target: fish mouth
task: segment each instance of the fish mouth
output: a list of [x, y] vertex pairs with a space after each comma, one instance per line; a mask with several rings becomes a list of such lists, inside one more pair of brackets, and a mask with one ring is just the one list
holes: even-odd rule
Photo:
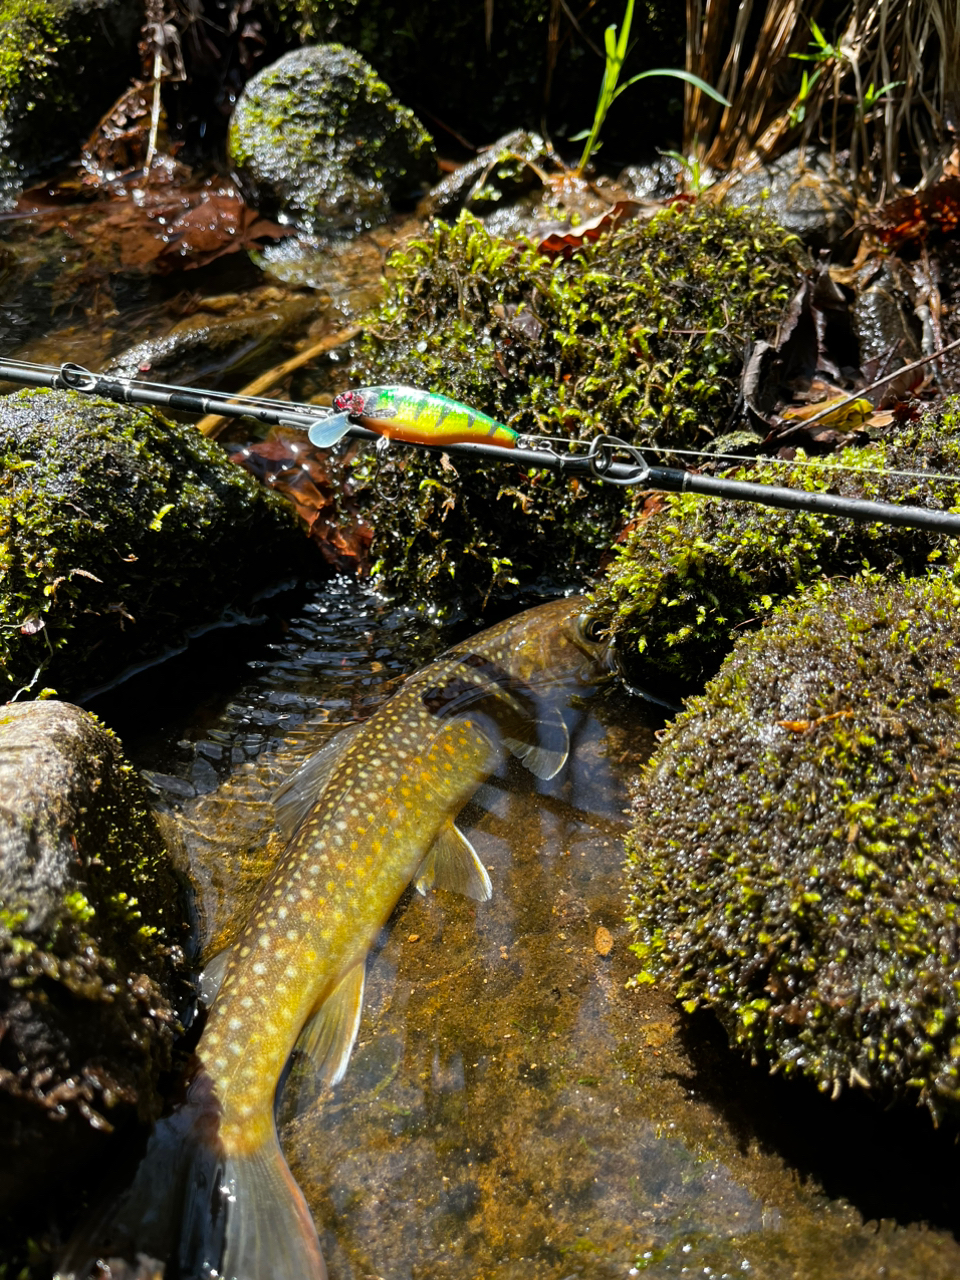
[[615, 638], [601, 620], [587, 611], [576, 617], [574, 643], [587, 660], [578, 674], [582, 683], [591, 685], [606, 684], [620, 677], [615, 650]]

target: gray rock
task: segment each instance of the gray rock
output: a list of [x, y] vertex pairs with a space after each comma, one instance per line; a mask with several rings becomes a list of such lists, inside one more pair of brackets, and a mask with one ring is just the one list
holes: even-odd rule
[[811, 249], [848, 247], [851, 257], [855, 246], [852, 238], [846, 235], [854, 224], [855, 202], [849, 186], [840, 172], [831, 168], [829, 154], [796, 149], [768, 164], [732, 176], [725, 185], [725, 203], [734, 207], [762, 206], [780, 225], [793, 232]]
[[187, 992], [183, 947], [186, 941], [184, 894], [156, 819], [147, 806], [145, 791], [114, 738], [93, 716], [66, 703], [48, 701], [5, 706], [0, 713], [0, 1086], [0, 1210], [48, 1189], [55, 1179], [105, 1150], [103, 1134], [121, 1125], [154, 1118], [159, 1112], [158, 1078], [171, 1064], [171, 1051]]
[[541, 179], [532, 165], [549, 169], [554, 167], [554, 161], [544, 141], [538, 134], [519, 129], [502, 137], [434, 186], [418, 207], [418, 213], [425, 217], [440, 216], [452, 220], [464, 209], [468, 209], [479, 217], [517, 199], [532, 190], [541, 192]]
[[240, 96], [228, 132], [228, 153], [239, 179], [259, 209], [310, 233], [362, 229], [386, 219], [393, 198], [411, 198], [436, 173], [433, 141], [411, 111], [398, 104], [367, 62], [357, 53], [338, 45], [319, 45], [293, 51], [253, 78]]

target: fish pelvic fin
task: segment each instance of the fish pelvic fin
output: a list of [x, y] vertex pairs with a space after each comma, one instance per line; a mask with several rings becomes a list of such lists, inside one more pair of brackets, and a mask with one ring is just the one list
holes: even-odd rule
[[228, 1200], [223, 1265], [217, 1274], [224, 1280], [327, 1280], [327, 1274], [314, 1222], [302, 1193], [284, 1159], [272, 1126], [269, 1139], [249, 1153], [225, 1156], [222, 1188]]
[[320, 419], [311, 424], [307, 432], [308, 440], [313, 446], [323, 449], [333, 447], [346, 433], [352, 424], [350, 415], [345, 412]]
[[529, 722], [530, 735], [514, 736], [509, 730], [515, 730], [515, 724], [501, 736], [502, 744], [523, 763], [526, 768], [541, 780], [548, 780], [558, 774], [565, 764], [569, 754], [569, 735], [561, 713], [554, 707], [543, 717]]
[[422, 894], [432, 887], [454, 891], [479, 901], [488, 901], [492, 894], [492, 886], [487, 872], [471, 843], [452, 821], [448, 821], [441, 829], [422, 862], [414, 882], [416, 889]]
[[321, 1084], [335, 1085], [343, 1078], [357, 1037], [363, 1004], [365, 981], [365, 960], [361, 960], [347, 970], [304, 1026], [295, 1048], [307, 1058], [315, 1076]]

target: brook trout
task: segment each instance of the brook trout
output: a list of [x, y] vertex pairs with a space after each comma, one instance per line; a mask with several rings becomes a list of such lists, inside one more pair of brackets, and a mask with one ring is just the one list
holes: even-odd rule
[[295, 1047], [308, 1058], [323, 1082], [342, 1078], [358, 1031], [368, 948], [411, 881], [422, 892], [435, 885], [485, 900], [492, 894], [488, 874], [454, 819], [476, 789], [495, 769], [504, 749], [516, 755], [537, 777], [551, 778], [564, 766], [570, 744], [557, 699], [587, 688], [607, 675], [607, 652], [581, 618], [586, 603], [577, 597], [540, 606], [466, 641], [415, 675], [369, 720], [344, 730], [285, 785], [277, 797], [278, 819], [291, 834], [287, 849], [265, 884], [242, 937], [208, 966], [203, 983], [212, 1002], [185, 1100], [156, 1128], [125, 1200], [79, 1236], [57, 1275], [64, 1280], [95, 1275], [96, 1258], [148, 1256], [165, 1262], [167, 1280], [322, 1280], [327, 1275], [310, 1211], [281, 1154], [274, 1122], [277, 1085]]
[[381, 386], [360, 388], [342, 393], [334, 399], [334, 408], [339, 412], [313, 424], [308, 431], [308, 440], [318, 448], [329, 448], [343, 437], [351, 425], [357, 424], [379, 433], [382, 437], [413, 443], [443, 445], [467, 442], [491, 443], [508, 448], [516, 448], [518, 433], [484, 414], [447, 397], [404, 386]]

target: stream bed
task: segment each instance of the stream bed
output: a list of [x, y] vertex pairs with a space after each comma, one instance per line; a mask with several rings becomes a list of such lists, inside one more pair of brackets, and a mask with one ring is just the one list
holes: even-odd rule
[[[730, 1054], [712, 1017], [684, 1014], [664, 989], [627, 985], [633, 969], [625, 931], [621, 841], [628, 825], [628, 780], [653, 748], [660, 710], [615, 688], [568, 709], [572, 759], [555, 779], [539, 783], [513, 760], [481, 788], [460, 818], [494, 882], [491, 901], [478, 904], [445, 892], [407, 893], [374, 947], [358, 1043], [343, 1083], [318, 1098], [294, 1064], [278, 1107], [282, 1145], [318, 1223], [331, 1280], [599, 1280], [637, 1275], [947, 1278], [960, 1274], [960, 1171], [953, 1134], [937, 1133], [920, 1110], [882, 1112], [862, 1096], [831, 1102], [803, 1083], [773, 1079]], [[465, 619], [454, 629], [383, 601], [345, 578], [278, 603], [262, 632], [215, 633], [178, 661], [191, 680], [164, 666], [141, 674], [90, 705], [117, 730], [180, 827], [195, 888], [202, 946], [208, 955], [231, 939], [280, 847], [268, 802], [272, 789], [340, 726], [365, 717], [394, 691], [399, 679], [475, 628]]]

